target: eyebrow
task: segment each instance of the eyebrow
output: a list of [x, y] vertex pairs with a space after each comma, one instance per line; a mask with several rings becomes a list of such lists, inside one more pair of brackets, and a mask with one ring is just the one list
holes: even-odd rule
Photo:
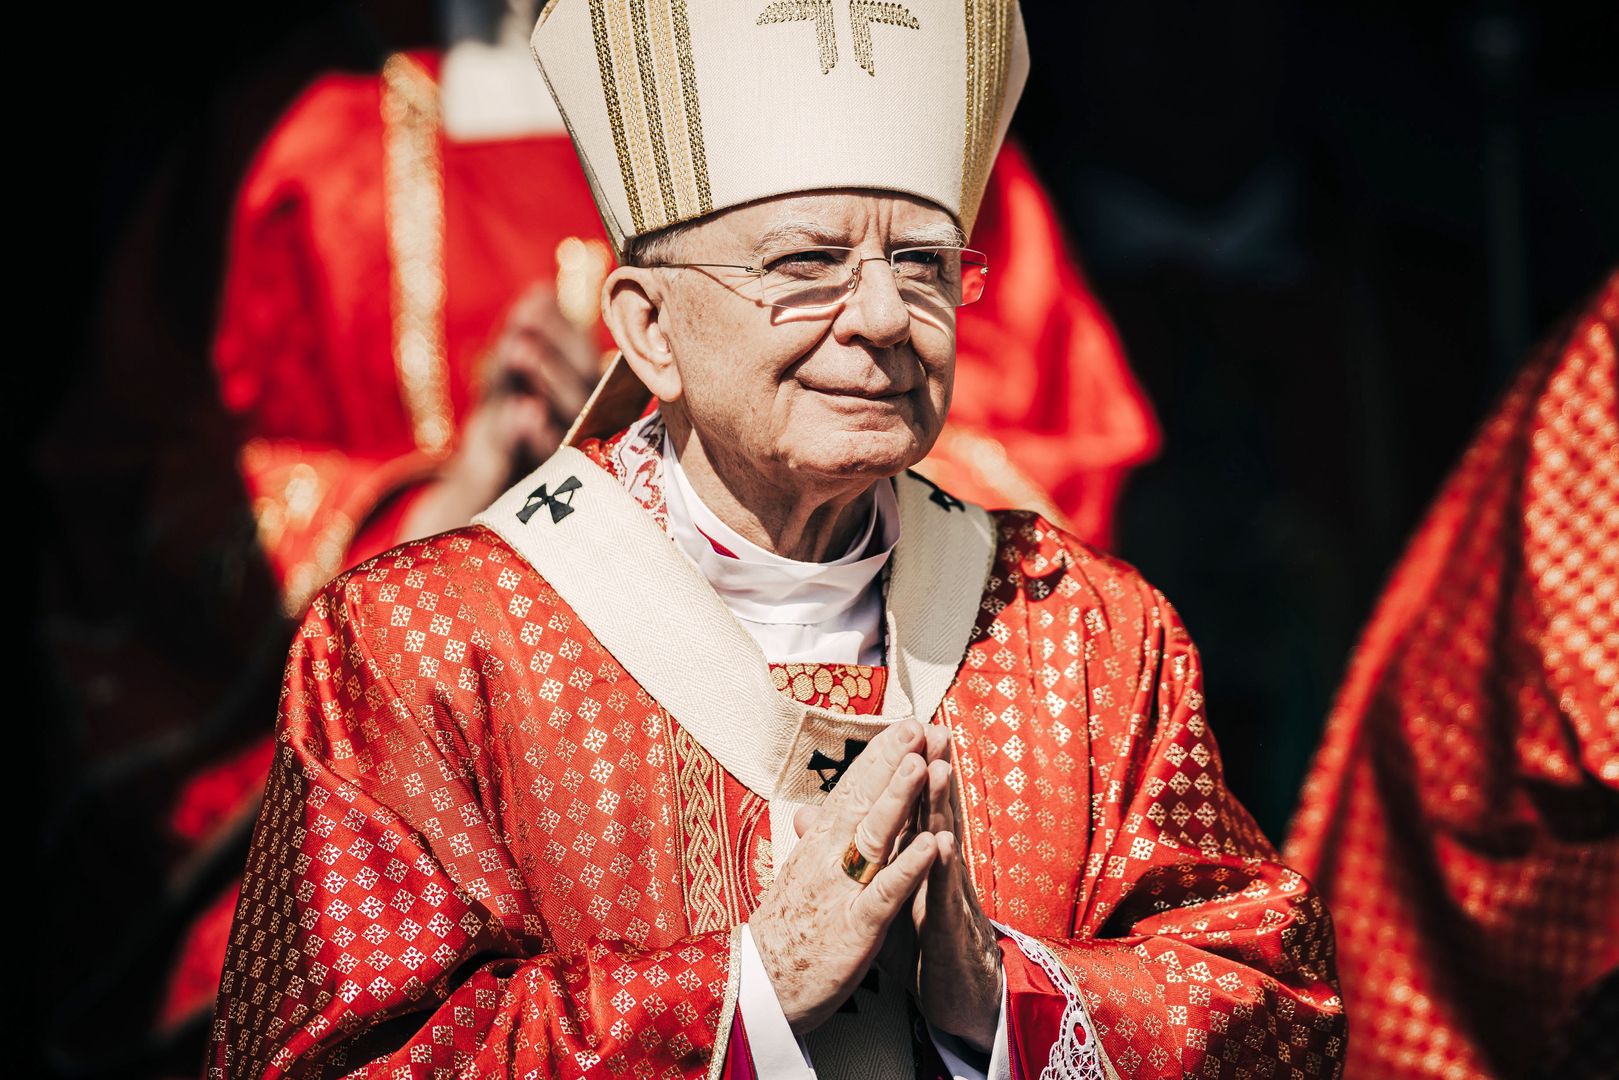
[[940, 223], [925, 224], [908, 229], [891, 238], [891, 244], [894, 249], [917, 246], [965, 246], [965, 237], [961, 229], [951, 223]]
[[777, 222], [763, 232], [751, 248], [755, 254], [763, 254], [794, 246], [846, 246], [848, 237], [843, 232], [831, 229], [808, 220], [785, 220]]

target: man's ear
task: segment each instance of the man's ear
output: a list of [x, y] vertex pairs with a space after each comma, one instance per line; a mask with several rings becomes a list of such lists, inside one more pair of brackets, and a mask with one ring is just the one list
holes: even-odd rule
[[674, 401], [680, 399], [682, 388], [680, 373], [661, 321], [666, 295], [663, 282], [654, 268], [620, 266], [611, 272], [603, 283], [602, 300], [603, 317], [609, 331], [631, 369], [659, 401]]

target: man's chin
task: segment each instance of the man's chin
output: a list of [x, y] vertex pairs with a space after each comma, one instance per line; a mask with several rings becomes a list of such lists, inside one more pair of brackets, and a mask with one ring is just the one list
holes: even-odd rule
[[931, 446], [931, 438], [925, 446], [908, 426], [899, 425], [872, 429], [846, 428], [828, 436], [814, 451], [799, 460], [799, 469], [831, 477], [858, 478], [873, 480], [894, 476], [920, 461]]

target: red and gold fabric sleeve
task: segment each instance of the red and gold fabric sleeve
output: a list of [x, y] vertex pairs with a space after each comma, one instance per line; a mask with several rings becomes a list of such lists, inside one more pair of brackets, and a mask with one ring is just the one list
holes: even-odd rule
[[[725, 1075], [726, 1046], [733, 1027], [737, 979], [733, 928], [670, 938], [641, 947], [607, 933], [577, 933], [579, 925], [617, 916], [576, 910], [545, 891], [555, 867], [517, 853], [507, 803], [485, 770], [493, 745], [480, 758], [460, 739], [467, 716], [439, 716], [430, 698], [409, 702], [394, 689], [401, 677], [371, 638], [386, 638], [388, 628], [357, 629], [375, 597], [341, 600], [342, 582], [318, 596], [292, 650], [283, 690], [275, 760], [249, 855], [212, 1026], [207, 1072], [210, 1077], [342, 1076], [433, 1077], [448, 1075], [555, 1077], [646, 1075], [699, 1078]], [[622, 914], [658, 918], [648, 897], [640, 909]]]
[[[1302, 876], [1285, 866], [1251, 817], [1226, 788], [1218, 748], [1204, 718], [1199, 656], [1178, 616], [1162, 596], [1136, 578], [1130, 612], [1146, 629], [1146, 643], [1135, 665], [1113, 658], [1121, 678], [1091, 687], [1132, 688], [1136, 697], [1122, 713], [1133, 718], [1124, 730], [1110, 731], [1092, 716], [1092, 835], [1069, 934], [1059, 937], [1013, 934], [1003, 942], [1014, 1075], [1039, 1076], [1049, 1063], [1062, 1062], [1062, 1075], [1146, 1077], [1339, 1076], [1346, 1048], [1345, 1014], [1337, 987], [1332, 923], [1325, 904]], [[1127, 615], [1121, 603], [1109, 618]], [[1093, 707], [1107, 695], [1091, 693]]]

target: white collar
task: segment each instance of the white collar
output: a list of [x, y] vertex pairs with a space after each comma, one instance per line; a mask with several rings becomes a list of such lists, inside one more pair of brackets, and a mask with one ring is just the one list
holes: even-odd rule
[[933, 718], [960, 667], [977, 618], [996, 543], [995, 525], [982, 509], [947, 497], [922, 480], [904, 473], [893, 482], [906, 540], [895, 548], [884, 616], [890, 673], [880, 716], [847, 716], [794, 701], [776, 689], [764, 654], [702, 576], [621, 482], [578, 450], [565, 446], [473, 520], [502, 536], [525, 559], [639, 685], [734, 776], [762, 798], [817, 804], [826, 798], [818, 775], [806, 766], [816, 751], [842, 758], [848, 738], [868, 740], [894, 720]]
[[[665, 498], [671, 535], [684, 555], [699, 569], [735, 616], [745, 622], [811, 625], [843, 620], [870, 595], [873, 584], [889, 560], [899, 536], [898, 506], [891, 483], [876, 484], [872, 509], [862, 533], [842, 556], [827, 562], [799, 562], [763, 549], [739, 534], [710, 510], [691, 486], [671, 439], [664, 435], [662, 454]], [[715, 542], [736, 557], [728, 557], [715, 550]]]

